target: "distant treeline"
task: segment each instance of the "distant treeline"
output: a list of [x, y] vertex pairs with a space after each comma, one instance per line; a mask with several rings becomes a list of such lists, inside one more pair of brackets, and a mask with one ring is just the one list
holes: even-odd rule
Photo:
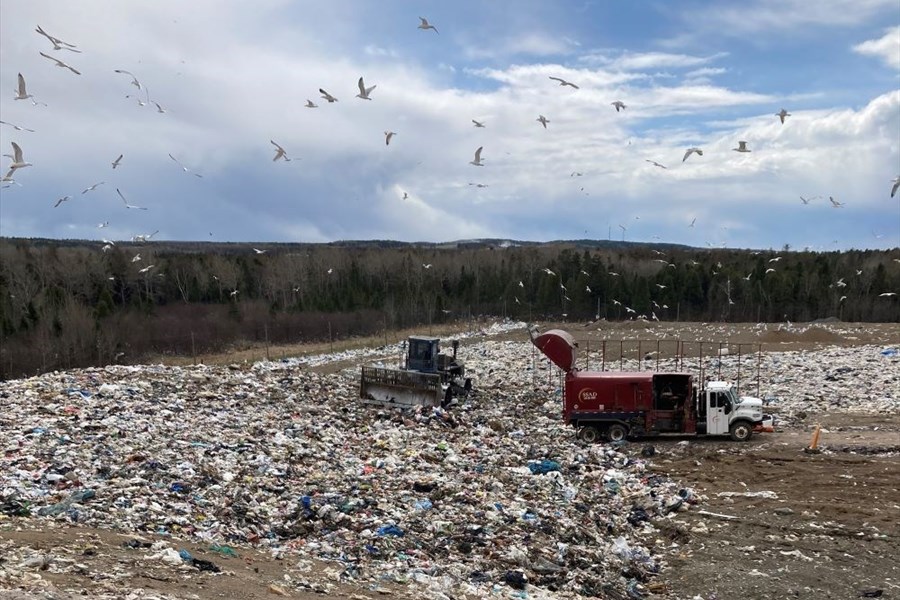
[[503, 316], [525, 320], [567, 319], [579, 322], [596, 318], [739, 322], [808, 321], [832, 316], [845, 321], [900, 322], [900, 297], [879, 294], [900, 291], [899, 251], [798, 252], [701, 249], [669, 245], [581, 241], [523, 245], [482, 242], [437, 245], [390, 242], [350, 242], [321, 244], [231, 244], [162, 242], [118, 243], [104, 250], [96, 242], [11, 239], [0, 239], [0, 379], [15, 378], [51, 370], [122, 362], [135, 364], [150, 355], [219, 352], [250, 342], [289, 343], [334, 339], [481, 316]]

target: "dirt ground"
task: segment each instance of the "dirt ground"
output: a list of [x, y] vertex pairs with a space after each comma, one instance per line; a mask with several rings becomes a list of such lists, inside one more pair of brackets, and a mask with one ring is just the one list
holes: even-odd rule
[[[662, 599], [745, 600], [787, 598], [842, 600], [863, 597], [900, 598], [900, 433], [900, 415], [887, 417], [835, 413], [810, 416], [804, 423], [772, 434], [757, 435], [748, 443], [687, 438], [670, 438], [626, 444], [625, 451], [637, 455], [649, 444], [656, 450], [648, 470], [672, 477], [706, 498], [686, 510], [653, 522], [660, 531], [655, 541], [648, 541], [664, 559], [666, 565], [647, 597]], [[326, 563], [298, 563], [296, 557], [277, 557], [250, 547], [235, 547], [238, 557], [226, 557], [195, 541], [169, 540], [174, 548], [188, 550], [195, 557], [213, 561], [223, 570], [220, 575], [146, 559], [155, 550], [122, 546], [135, 535], [7, 517], [0, 520], [0, 570], [8, 567], [3, 555], [28, 548], [60, 558], [59, 564], [80, 567], [34, 571], [30, 591], [15, 591], [0, 578], [0, 600], [22, 600], [26, 598], [125, 597], [127, 591], [138, 589], [172, 598], [275, 598], [279, 597], [356, 599], [416, 597], [413, 588], [361, 586], [339, 579], [339, 569]], [[763, 352], [820, 348], [825, 345], [900, 344], [900, 325], [857, 324], [797, 325], [779, 330], [777, 326], [666, 324], [664, 329], [650, 324], [542, 324], [542, 330], [558, 327], [571, 331], [578, 340], [624, 339], [697, 339], [699, 334], [731, 343], [761, 343]], [[805, 453], [815, 422], [821, 423], [820, 454]], [[331, 372], [352, 366], [352, 360], [316, 368]], [[500, 335], [497, 339], [528, 339], [523, 329]]]

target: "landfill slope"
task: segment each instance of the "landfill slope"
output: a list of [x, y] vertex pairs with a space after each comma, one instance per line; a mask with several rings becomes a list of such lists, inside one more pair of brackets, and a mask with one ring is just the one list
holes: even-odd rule
[[[804, 524], [792, 526], [782, 518], [802, 519], [809, 488], [832, 472], [831, 462], [858, 454], [834, 448], [829, 433], [823, 434], [823, 454], [801, 453], [814, 418], [857, 423], [855, 447], [873, 448], [869, 434], [896, 431], [900, 386], [898, 357], [881, 353], [883, 338], [898, 340], [896, 328], [825, 326], [829, 339], [820, 341], [810, 327], [777, 335], [778, 351], [765, 350], [758, 367], [769, 410], [780, 415], [783, 431], [742, 444], [691, 439], [585, 446], [560, 421], [560, 375], [546, 360], [535, 356], [522, 324], [502, 323], [466, 334], [461, 350], [478, 393], [455, 408], [400, 413], [364, 407], [357, 402], [358, 364], [395, 359], [398, 347], [366, 348], [342, 353], [230, 366], [121, 366], [60, 372], [0, 384], [4, 454], [0, 459], [0, 589], [87, 590], [97, 597], [140, 588], [144, 598], [221, 597], [239, 589], [241, 596], [416, 597], [643, 598], [771, 598], [790, 588], [793, 597], [841, 597], [820, 594], [860, 585], [831, 554], [824, 570], [805, 547], [784, 546], [784, 530], [799, 537], [852, 530], [834, 550], [877, 565], [897, 549], [898, 503], [887, 501], [874, 516], [858, 510], [830, 511], [827, 495]], [[758, 339], [772, 331], [752, 326], [728, 329], [720, 325], [624, 329], [597, 322], [577, 335], [693, 336]], [[898, 487], [897, 454], [887, 442], [841, 472], [885, 493]], [[718, 367], [728, 378], [746, 367], [738, 356], [720, 356]], [[890, 565], [868, 571], [882, 588], [900, 580]], [[861, 506], [861, 498], [830, 484], [831, 501]], [[743, 511], [724, 525], [700, 512], [726, 513], [729, 507]], [[729, 587], [729, 572], [746, 574], [744, 587]], [[766, 572], [789, 560], [799, 563], [794, 571]], [[761, 564], [751, 573], [747, 553], [770, 560]], [[881, 544], [855, 553], [867, 534]], [[774, 522], [756, 503], [764, 509], [785, 508]], [[759, 497], [734, 495], [746, 490], [768, 492]], [[805, 469], [784, 470], [794, 460]]]

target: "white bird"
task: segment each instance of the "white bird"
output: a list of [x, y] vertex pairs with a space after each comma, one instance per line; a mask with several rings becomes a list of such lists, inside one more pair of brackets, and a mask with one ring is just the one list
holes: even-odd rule
[[645, 162], [651, 163], [655, 166], [663, 169], [667, 169], [667, 167], [655, 161], [647, 159], [645, 159]]
[[96, 183], [83, 190], [81, 193], [84, 194], [86, 193], [94, 190], [99, 186], [105, 183], [106, 182], [101, 181], [101, 182]]
[[161, 114], [165, 114], [167, 112], [160, 104], [155, 101], [151, 102], [157, 107], [157, 112]]
[[130, 99], [134, 98], [139, 106], [146, 106], [147, 102], [143, 100], [137, 95], [125, 95], [126, 99]]
[[167, 155], [175, 162], [180, 166], [185, 173], [190, 173], [196, 177], [201, 178], [204, 177], [198, 173], [194, 173], [189, 169], [181, 163], [170, 153]]
[[53, 36], [48, 34], [38, 25], [35, 31], [49, 40], [53, 45], [53, 50], [58, 50], [63, 49], [78, 53], [82, 52], [76, 48], [77, 46], [63, 41]]
[[72, 72], [77, 75], [82, 75], [79, 71], [67, 64], [57, 59], [42, 52], [39, 52], [40, 55], [56, 63], [56, 66], [68, 69]]
[[327, 275], [328, 273], [329, 275], [333, 273], [333, 268], [329, 268], [327, 271]]
[[767, 262], [771, 263], [780, 261], [784, 257], [778, 256], [768, 260], [770, 261]]
[[424, 264], [423, 262], [422, 266], [426, 269], [430, 269], [433, 265], [429, 263], [430, 264]]
[[115, 242], [104, 238], [100, 241], [103, 242], [103, 243], [111, 246], [115, 246]]
[[259, 255], [263, 254], [267, 251], [265, 250], [258, 249], [256, 248], [252, 248], [255, 253]]
[[319, 88], [319, 92], [323, 95], [321, 97], [330, 103], [333, 103], [338, 101], [338, 99], [330, 94], [328, 92], [321, 88]]
[[732, 149], [733, 151], [742, 152], [751, 152], [751, 151], [747, 146], [747, 142], [745, 141], [740, 141], [738, 142], [739, 146], [736, 148]]
[[523, 289], [525, 288], [524, 283], [520, 280], [518, 284], [519, 287]]
[[480, 146], [475, 152], [474, 160], [468, 163], [477, 166], [484, 166], [482, 162], [481, 155], [484, 146]]
[[702, 149], [696, 147], [692, 147], [686, 150], [683, 158], [683, 162], [687, 160], [687, 159], [692, 153], [696, 153], [700, 156], [704, 155]]
[[140, 253], [139, 253], [135, 255], [131, 260], [132, 263], [140, 261], [141, 259]]
[[438, 33], [439, 33], [435, 26], [430, 24], [427, 19], [423, 17], [419, 17], [421, 23], [416, 27], [423, 30], [427, 30], [431, 29]]
[[615, 107], [617, 112], [621, 111], [619, 110], [623, 110], [628, 107], [622, 102], [617, 100], [617, 101], [612, 102], [611, 105]]
[[660, 284], [655, 284], [656, 286], [657, 287], [661, 289], [666, 289], [667, 287], [666, 285]]
[[120, 165], [121, 160], [122, 160], [124, 155], [120, 154], [111, 164], [112, 164], [112, 168], [115, 169]]
[[814, 199], [819, 198], [819, 196], [816, 196], [808, 198], [804, 198], [803, 196], [799, 196], [801, 200], [801, 202], [805, 205], [809, 205], [810, 201]]
[[312, 100], [307, 99], [306, 102], [305, 107], [308, 108], [318, 108], [318, 105], [311, 101]]
[[385, 136], [385, 141], [386, 145], [389, 145], [391, 138], [397, 133], [390, 131], [386, 131], [384, 132]]
[[489, 184], [488, 184], [469, 182], [468, 185], [477, 187], [478, 188], [484, 188], [489, 187]]
[[829, 199], [832, 205], [832, 207], [837, 208], [842, 207], [845, 205], [844, 204], [837, 201], [831, 196], [829, 196]]
[[614, 277], [619, 276], [619, 273], [611, 271], [607, 273], [609, 274], [609, 275]]
[[890, 197], [893, 198], [900, 187], [900, 175], [893, 180], [893, 185], [892, 185]]
[[587, 293], [591, 293], [591, 289], [590, 287], [586, 285], [586, 291]]
[[364, 83], [363, 77], [360, 77], [358, 81], [358, 86], [360, 93], [356, 95], [356, 97], [367, 100], [371, 100], [370, 93], [378, 86], [374, 85], [367, 88]]
[[97, 228], [105, 228], [109, 226], [109, 222], [107, 220], [106, 222], [102, 222], [97, 225]]
[[752, 275], [752, 272], [747, 275], [747, 276], [743, 278], [744, 280], [749, 281]]
[[239, 292], [240, 291], [236, 289], [232, 291], [231, 290], [230, 295], [231, 297], [235, 297]]
[[66, 196], [59, 198], [54, 205], [54, 208], [58, 207], [61, 204], [71, 199], [71, 196], [67, 195]]
[[101, 247], [101, 249], [103, 252], [107, 252], [112, 249], [113, 246], [109, 244], [105, 244], [105, 245]]
[[285, 149], [277, 143], [270, 139], [270, 143], [276, 147], [276, 153], [272, 160], [275, 161], [282, 159], [286, 161], [293, 160], [287, 157]]
[[860, 270], [856, 270], [856, 275], [858, 276], [862, 275], [863, 271], [861, 268]]
[[621, 306], [621, 302], [615, 299], [612, 299], [612, 303], [615, 305], [617, 305]]
[[847, 299], [847, 296], [845, 295], [840, 297], [839, 302], [840, 303]]
[[146, 273], [148, 272], [156, 266], [152, 264], [139, 270], [139, 273]]
[[691, 228], [693, 228], [695, 224], [696, 220], [696, 216], [695, 219], [694, 217], [688, 227]]
[[34, 130], [26, 128], [7, 122], [0, 120], [0, 124], [4, 124], [13, 127], [16, 131], [20, 131], [35, 132]]
[[835, 282], [834, 285], [838, 287], [846, 287], [847, 284], [843, 281], [843, 278], [841, 278]]
[[131, 84], [138, 88], [139, 90], [143, 89], [142, 85], [138, 79], [130, 72], [125, 70], [118, 69], [114, 69], [114, 72], [129, 75], [132, 79]]
[[472, 122], [476, 128], [484, 128], [486, 127], [485, 124], [474, 119], [472, 119]]
[[32, 94], [27, 93], [25, 81], [23, 75], [20, 73], [18, 73], [17, 80], [17, 87], [15, 91], [16, 95], [14, 96], [14, 100], [31, 99], [33, 105], [41, 104], [46, 106], [46, 103], [41, 102], [37, 102]]
[[125, 204], [126, 208], [131, 209], [148, 210], [147, 208], [134, 205], [130, 205], [125, 198], [121, 191], [117, 188], [116, 190], [118, 195], [120, 196]]
[[771, 272], [774, 272], [777, 271], [773, 268], [767, 268], [764, 274], [767, 274]]
[[23, 154], [21, 147], [15, 142], [11, 142], [13, 149], [13, 155], [5, 155], [11, 157], [13, 161], [9, 166], [10, 171], [8, 175], [17, 169], [32, 166], [32, 163], [24, 161]]
[[544, 267], [546, 268], [542, 268], [542, 272], [543, 271], [549, 275], [554, 276], [556, 275], [555, 272], [554, 272], [548, 268]]
[[404, 200], [408, 199], [408, 193], [404, 191], [403, 194], [402, 199]]
[[575, 84], [558, 77], [550, 76], [549, 79], [556, 81], [558, 81], [560, 86], [569, 86], [575, 89], [580, 89], [578, 85]]
[[625, 309], [627, 313], [630, 313], [635, 314], [636, 312], [636, 310], [629, 307], [628, 306], [624, 306]]
[[574, 177], [578, 176], [579, 177], [583, 176], [583, 173], [581, 172], [572, 172], [570, 175], [570, 177]]
[[895, 296], [898, 294], [894, 292], [886, 292], [884, 293], [879, 294], [879, 297], [890, 297]]
[[159, 232], [159, 229], [150, 234], [136, 235], [132, 237], [132, 242], [139, 243], [146, 242], [150, 240], [153, 236]]
[[535, 120], [541, 123], [546, 130], [547, 127], [547, 123], [551, 122], [542, 115], [538, 115], [540, 116]]
[[560, 287], [564, 292], [567, 291], [567, 288], [561, 283], [560, 282]]
[[782, 124], [784, 123], [786, 117], [791, 115], [789, 114], [791, 113], [787, 112], [783, 107], [780, 112], [774, 115], [779, 117]]

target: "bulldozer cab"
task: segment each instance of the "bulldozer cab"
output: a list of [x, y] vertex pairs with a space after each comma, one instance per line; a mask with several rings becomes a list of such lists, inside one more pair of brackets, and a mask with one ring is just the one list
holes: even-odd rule
[[406, 368], [410, 370], [428, 373], [433, 373], [438, 371], [438, 357], [440, 349], [439, 338], [427, 337], [418, 337], [414, 336], [408, 338], [408, 351]]

